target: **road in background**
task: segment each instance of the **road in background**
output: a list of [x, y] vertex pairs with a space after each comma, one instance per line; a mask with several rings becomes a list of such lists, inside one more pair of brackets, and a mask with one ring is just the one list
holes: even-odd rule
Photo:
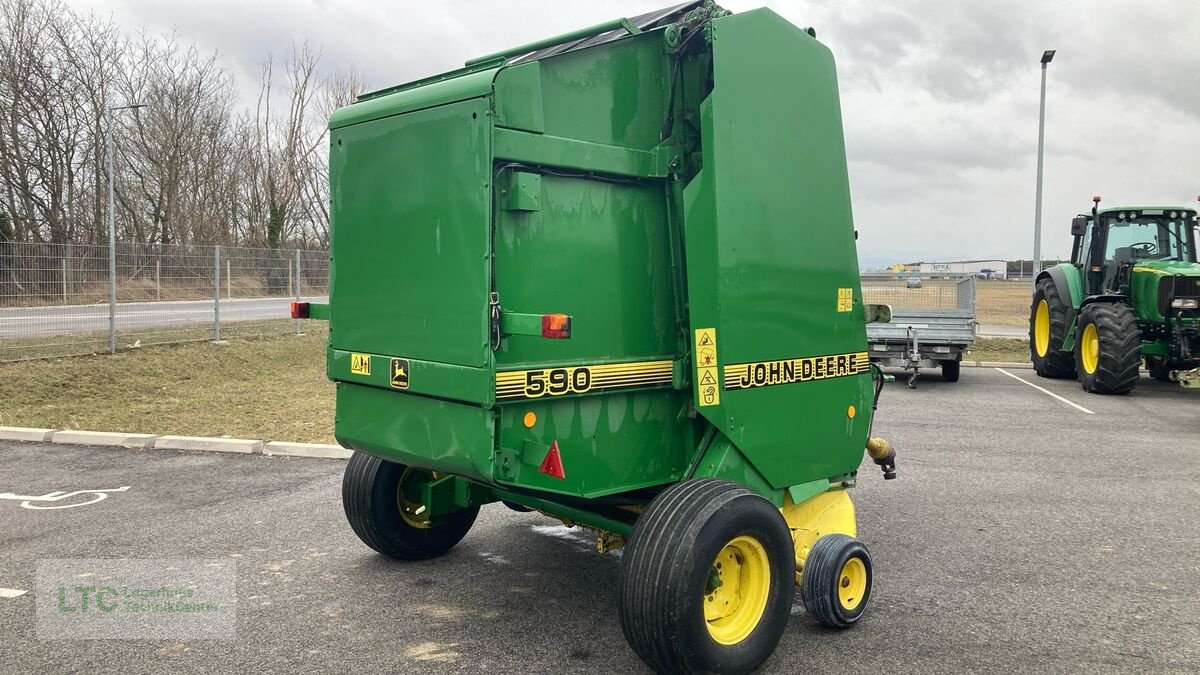
[[[131, 487], [92, 506], [37, 512], [0, 500], [0, 588], [30, 591], [18, 597], [0, 597], [5, 672], [263, 672], [546, 673], [645, 672], [622, 638], [615, 606], [619, 555], [598, 556], [586, 531], [565, 528], [553, 520], [489, 504], [463, 542], [442, 559], [413, 563], [392, 562], [372, 552], [351, 533], [340, 507], [341, 461], [0, 443], [0, 491], [39, 495], [54, 490]], [[1195, 394], [1144, 377], [1130, 396], [1088, 396], [1072, 381], [1035, 379], [1027, 370], [1018, 374], [1062, 398], [1056, 398], [993, 369], [967, 368], [956, 384], [932, 374], [911, 391], [900, 384], [885, 387], [874, 429], [898, 447], [899, 479], [885, 483], [869, 460], [861, 469], [856, 492], [860, 536], [870, 547], [876, 575], [870, 609], [859, 624], [846, 632], [823, 629], [804, 613], [798, 595], [784, 637], [763, 672], [914, 673], [1007, 672], [1193, 672], [1199, 660], [1200, 589], [1196, 545], [1200, 538], [1200, 467], [1195, 460]], [[33, 584], [38, 559], [127, 558], [217, 558], [237, 561], [237, 638], [228, 641], [178, 640], [45, 641], [35, 635]]]
[[[108, 330], [108, 304], [92, 305], [52, 306], [0, 309], [0, 340], [90, 333]], [[212, 300], [178, 301], [121, 303], [116, 306], [116, 325], [118, 331], [153, 328], [211, 324], [214, 318], [214, 304]], [[220, 301], [221, 322], [230, 322], [289, 318], [291, 298], [224, 299]], [[310, 302], [328, 302], [327, 296], [303, 297]]]

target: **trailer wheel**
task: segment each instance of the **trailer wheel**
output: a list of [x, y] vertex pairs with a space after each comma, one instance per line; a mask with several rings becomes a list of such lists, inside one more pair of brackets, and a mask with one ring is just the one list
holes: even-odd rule
[[948, 382], [959, 382], [961, 361], [953, 360], [946, 360], [941, 362], [941, 371], [943, 379]]
[[750, 672], [770, 657], [786, 626], [794, 591], [794, 553], [790, 532], [780, 512], [769, 501], [743, 486], [724, 480], [702, 479], [675, 484], [657, 496], [636, 522], [623, 556], [618, 581], [618, 609], [624, 635], [636, 654], [656, 672]]
[[432, 519], [422, 516], [423, 509], [420, 500], [421, 485], [432, 477], [431, 472], [413, 468], [356, 451], [348, 462], [343, 480], [342, 495], [346, 516], [355, 534], [372, 549], [386, 556], [403, 560], [424, 560], [442, 555], [458, 543], [465, 535], [477, 517], [479, 506], [474, 506]]
[[808, 613], [821, 624], [833, 628], [846, 628], [857, 622], [865, 610], [871, 594], [872, 578], [872, 565], [870, 556], [864, 544], [858, 540], [845, 534], [831, 534], [820, 537], [807, 555], [801, 577], [801, 593], [803, 602]]

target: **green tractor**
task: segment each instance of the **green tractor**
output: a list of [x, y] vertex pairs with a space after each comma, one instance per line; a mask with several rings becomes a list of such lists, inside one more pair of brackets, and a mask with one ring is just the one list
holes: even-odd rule
[[1200, 387], [1200, 271], [1196, 250], [1196, 209], [1180, 207], [1143, 207], [1099, 208], [1100, 197], [1094, 197], [1092, 212], [1075, 217], [1072, 222], [1073, 247], [1071, 261], [1044, 270], [1035, 281], [1029, 327], [1031, 358], [1038, 376], [1052, 378], [1077, 377], [1085, 391], [1103, 394], [1125, 394], [1137, 385], [1143, 358], [1152, 377], [1161, 381], [1177, 381], [1185, 387]]

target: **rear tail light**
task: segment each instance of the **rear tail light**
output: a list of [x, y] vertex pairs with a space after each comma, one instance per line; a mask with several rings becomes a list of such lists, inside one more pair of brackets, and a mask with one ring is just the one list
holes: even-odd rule
[[571, 337], [571, 316], [564, 314], [547, 314], [542, 316], [542, 327], [541, 332], [543, 337], [547, 338], [562, 339], [567, 339]]
[[309, 318], [309, 302], [292, 302], [290, 305], [290, 314], [292, 319], [304, 319]]

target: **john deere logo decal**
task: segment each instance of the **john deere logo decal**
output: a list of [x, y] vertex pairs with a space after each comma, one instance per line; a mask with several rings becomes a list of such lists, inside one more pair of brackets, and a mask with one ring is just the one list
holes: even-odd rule
[[390, 361], [390, 384], [393, 388], [402, 389], [407, 389], [409, 386], [409, 359], [393, 358]]

